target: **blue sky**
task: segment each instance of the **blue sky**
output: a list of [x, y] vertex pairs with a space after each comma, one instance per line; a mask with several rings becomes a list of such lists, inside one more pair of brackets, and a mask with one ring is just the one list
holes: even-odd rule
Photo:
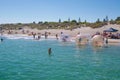
[[29, 23], [35, 21], [35, 22], [44, 21], [58, 21], [59, 19], [59, 18], [63, 21], [68, 20], [69, 17], [72, 21], [73, 19], [78, 20], [79, 16], [81, 19], [81, 21], [88, 20], [86, 21], [92, 22], [96, 21], [99, 18], [101, 20], [107, 16], [110, 18], [108, 19], [114, 19], [119, 16], [120, 16], [120, 0], [0, 0], [0, 23], [20, 23], [18, 22], [25, 23]]

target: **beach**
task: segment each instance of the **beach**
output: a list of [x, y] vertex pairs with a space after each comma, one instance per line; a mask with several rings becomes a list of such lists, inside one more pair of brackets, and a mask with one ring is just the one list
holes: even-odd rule
[[0, 43], [0, 80], [120, 80], [120, 9], [119, 11], [120, 4], [120, 0], [68, 0], [12, 0], [1, 0], [0, 3]]
[[[59, 38], [61, 34], [62, 31], [65, 35], [66, 33], [68, 35], [72, 38], [70, 39], [75, 39], [77, 34], [79, 33], [84, 36], [89, 36], [90, 37], [95, 34], [97, 33], [95, 32], [98, 32], [102, 34], [104, 30], [111, 28], [114, 28], [118, 30], [117, 32], [113, 32], [113, 34], [120, 33], [120, 25], [112, 25], [114, 24], [110, 25], [111, 24], [107, 25], [106, 25], [102, 27], [98, 28], [83, 27], [77, 28], [72, 30], [58, 29], [46, 29], [40, 30], [36, 29], [24, 28], [20, 30], [3, 30], [4, 32], [3, 31], [3, 36], [16, 35], [20, 37], [21, 36], [22, 38], [22, 36], [26, 37], [24, 36], [28, 37], [26, 36], [32, 36], [32, 34], [36, 34], [38, 36], [39, 35], [44, 36], [46, 31], [48, 35], [48, 38], [56, 38], [56, 34], [57, 34]], [[9, 35], [8, 32], [11, 31], [11, 32]]]
[[[112, 25], [106, 25], [102, 27], [98, 28], [97, 28], [83, 27], [74, 29], [72, 30], [58, 29], [46, 29], [40, 30], [36, 29], [24, 28], [21, 30], [11, 30], [13, 34], [22, 34], [22, 30], [24, 30], [25, 34], [29, 34], [31, 32], [44, 34], [45, 32], [49, 32], [52, 34], [50, 35], [61, 34], [59, 33], [63, 32], [72, 36], [78, 35], [76, 34], [79, 32], [82, 34], [87, 34], [92, 35], [96, 33], [97, 32], [103, 33], [103, 31], [110, 28], [114, 28], [118, 30], [118, 33], [120, 33], [120, 25], [116, 25], [115, 23], [115, 25], [111, 24]], [[7, 34], [7, 32], [10, 30], [5, 30], [4, 33]], [[28, 33], [26, 32], [29, 31]]]
[[[120, 25], [108, 25], [100, 28], [97, 28], [93, 29], [89, 27], [83, 27], [71, 30], [57, 29], [47, 29], [43, 30], [31, 29], [27, 28], [20, 30], [12, 30], [11, 29], [10, 34], [8, 34], [9, 30], [5, 30], [3, 34], [2, 33], [1, 38], [4, 40], [0, 42], [0, 71], [0, 79], [9, 80], [17, 79], [20, 80], [32, 79], [41, 80], [39, 79], [46, 80], [57, 80], [55, 79], [62, 80], [73, 80], [80, 79], [80, 80], [84, 79], [86, 80], [93, 79], [98, 80], [96, 79], [109, 80], [118, 80], [120, 79], [119, 74], [120, 76], [119, 70], [120, 72], [119, 66], [119, 62], [120, 56], [119, 52], [120, 44], [120, 39], [108, 39], [108, 43], [111, 42], [110, 44], [106, 45], [102, 45], [103, 43], [93, 46], [91, 40], [93, 39], [90, 37], [98, 32], [102, 33], [104, 29], [105, 30], [111, 28], [111, 27], [116, 29], [119, 30], [117, 33], [120, 31]], [[82, 40], [79, 45], [75, 43], [77, 34], [80, 33], [82, 36]], [[59, 38], [62, 34], [67, 35], [68, 40], [63, 41]], [[88, 42], [84, 36], [88, 36], [86, 37], [89, 38]], [[36, 34], [36, 37], [34, 38], [33, 34]], [[56, 38], [56, 34], [58, 34], [58, 39]], [[47, 38], [46, 39], [45, 35], [48, 34]], [[98, 41], [104, 40], [100, 38]], [[39, 40], [38, 37], [39, 35], [41, 35]]]

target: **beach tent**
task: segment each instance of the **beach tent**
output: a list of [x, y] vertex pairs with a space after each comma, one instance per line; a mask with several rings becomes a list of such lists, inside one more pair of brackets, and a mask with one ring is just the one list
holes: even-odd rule
[[113, 28], [109, 28], [109, 29], [103, 31], [106, 32], [117, 32], [118, 30]]

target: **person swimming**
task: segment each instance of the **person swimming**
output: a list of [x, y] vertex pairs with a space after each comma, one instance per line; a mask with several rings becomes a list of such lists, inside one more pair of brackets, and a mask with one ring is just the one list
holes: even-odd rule
[[48, 50], [48, 54], [51, 55], [52, 51], [50, 47]]
[[3, 42], [3, 38], [1, 38], [1, 42]]

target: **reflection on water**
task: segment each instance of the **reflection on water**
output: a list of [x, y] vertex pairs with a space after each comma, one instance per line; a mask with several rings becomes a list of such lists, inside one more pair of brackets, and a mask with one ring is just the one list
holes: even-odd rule
[[78, 49], [82, 49], [81, 50], [87, 47], [85, 46], [87, 45], [76, 45], [77, 50]]
[[102, 51], [104, 47], [98, 47], [92, 46], [92, 48], [94, 52], [98, 52]]

